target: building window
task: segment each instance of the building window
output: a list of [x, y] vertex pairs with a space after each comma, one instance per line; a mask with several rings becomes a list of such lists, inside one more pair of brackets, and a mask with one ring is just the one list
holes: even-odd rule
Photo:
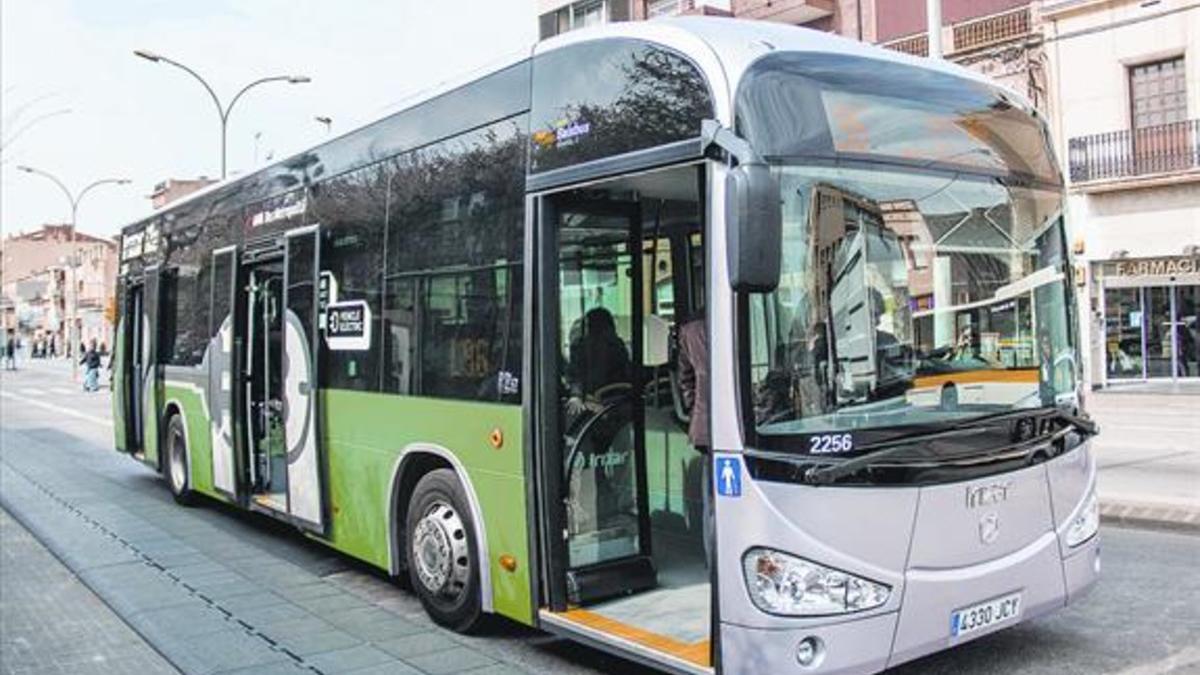
[[678, 14], [680, 10], [680, 0], [646, 0], [645, 4], [646, 12], [646, 17], [649, 19], [668, 16], [672, 16]]
[[1173, 59], [1140, 65], [1130, 68], [1130, 85], [1133, 127], [1136, 130], [1184, 121], [1187, 116], [1187, 105], [1185, 91], [1184, 57], [1178, 57]]
[[627, 18], [624, 5], [620, 0], [616, 0], [611, 18], [608, 10], [609, 0], [582, 0], [567, 4], [555, 10], [542, 15], [539, 19], [540, 38], [544, 39], [573, 30], [605, 23], [606, 19], [621, 20]]

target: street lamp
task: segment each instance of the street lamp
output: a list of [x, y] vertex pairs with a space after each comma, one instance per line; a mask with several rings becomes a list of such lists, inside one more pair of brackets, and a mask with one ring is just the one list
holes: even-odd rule
[[333, 121], [331, 117], [327, 116], [315, 116], [314, 120], [324, 126], [326, 131], [327, 135], [331, 133], [331, 130]]
[[80, 262], [77, 247], [77, 214], [80, 202], [93, 189], [105, 184], [125, 185], [131, 183], [129, 179], [107, 178], [94, 181], [75, 194], [59, 179], [52, 174], [26, 165], [21, 165], [16, 168], [23, 172], [41, 176], [53, 182], [67, 198], [71, 206], [70, 226], [71, 230], [71, 308], [66, 350], [72, 361], [72, 379], [78, 381], [79, 357], [75, 350], [78, 340], [75, 334], [78, 320], [78, 288], [77, 269]]
[[261, 78], [251, 82], [245, 86], [235, 94], [227, 106], [223, 105], [212, 87], [197, 73], [187, 66], [164, 56], [145, 50], [134, 50], [135, 55], [155, 63], [167, 63], [183, 70], [189, 74], [202, 84], [212, 99], [217, 108], [221, 123], [221, 178], [225, 179], [227, 172], [226, 147], [227, 125], [230, 113], [239, 98], [253, 87], [270, 82], [285, 82], [291, 84], [299, 84], [311, 82], [310, 77], [299, 75], [284, 75]]

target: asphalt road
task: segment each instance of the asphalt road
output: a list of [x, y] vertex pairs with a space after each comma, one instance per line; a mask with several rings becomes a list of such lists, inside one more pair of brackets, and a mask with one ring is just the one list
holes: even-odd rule
[[[219, 550], [201, 552], [240, 561], [251, 579], [253, 568], [292, 569], [296, 576], [319, 578], [333, 600], [369, 604], [442, 647], [426, 661], [436, 665], [460, 659], [459, 672], [498, 673], [642, 673], [644, 669], [585, 647], [500, 621], [481, 636], [465, 637], [442, 632], [429, 623], [414, 596], [369, 569], [302, 538], [271, 521], [212, 504], [186, 510], [173, 505], [162, 482], [142, 466], [112, 451], [107, 393], [85, 395], [75, 390], [58, 365], [32, 364], [21, 372], [0, 375], [0, 503], [53, 549], [67, 550], [76, 533], [55, 531], [79, 519], [110, 533], [128, 526], [129, 542], [148, 534], [127, 524], [135, 503], [141, 515], [153, 517], [160, 527], [207, 533], [205, 538], [221, 542]], [[1045, 619], [1030, 622], [904, 666], [895, 673], [1011, 674], [1015, 673], [1084, 674], [1200, 673], [1200, 536], [1106, 527], [1102, 532], [1104, 569], [1101, 584], [1083, 602]], [[157, 649], [170, 657], [170, 644], [122, 602], [122, 587], [110, 585], [97, 590], [111, 608]], [[182, 669], [215, 671], [203, 659], [222, 655], [200, 653]], [[127, 505], [104, 503], [94, 497], [101, 494], [127, 495]], [[104, 577], [86, 571], [79, 576], [95, 590]], [[46, 516], [66, 505], [70, 517]], [[58, 554], [73, 570], [80, 560]], [[128, 590], [134, 601], [138, 588]], [[40, 499], [48, 505], [33, 508]]]

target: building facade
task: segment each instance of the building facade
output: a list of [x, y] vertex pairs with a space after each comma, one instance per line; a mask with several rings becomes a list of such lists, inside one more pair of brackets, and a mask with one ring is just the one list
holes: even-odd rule
[[82, 233], [72, 236], [71, 225], [45, 225], [34, 232], [11, 235], [0, 242], [0, 310], [4, 332], [14, 330], [24, 344], [53, 344], [56, 354], [66, 354], [73, 307], [77, 307], [75, 335], [85, 343], [95, 339], [98, 344], [111, 345], [117, 259], [117, 249], [114, 241]]
[[1117, 386], [1126, 382], [1200, 377], [1200, 335], [1197, 324], [1200, 285], [1200, 5], [1186, 0], [1163, 0], [1152, 3], [1129, 0], [1046, 0], [1041, 7], [1050, 65], [1054, 133], [1069, 181], [1068, 214], [1079, 265], [1081, 332], [1086, 344], [1085, 371], [1093, 387]]

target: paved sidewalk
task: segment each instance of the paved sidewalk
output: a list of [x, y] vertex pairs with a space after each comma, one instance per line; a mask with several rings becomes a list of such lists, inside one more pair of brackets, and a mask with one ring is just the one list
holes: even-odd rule
[[0, 673], [7, 675], [42, 674], [95, 674], [166, 675], [178, 672], [143, 640], [76, 577], [4, 510], [0, 508]]
[[1091, 393], [1087, 402], [1089, 412], [1099, 423], [1101, 432], [1093, 444], [1098, 464], [1102, 517], [1109, 522], [1166, 527], [1200, 532], [1200, 388], [1159, 388], [1143, 386], [1130, 386]]

